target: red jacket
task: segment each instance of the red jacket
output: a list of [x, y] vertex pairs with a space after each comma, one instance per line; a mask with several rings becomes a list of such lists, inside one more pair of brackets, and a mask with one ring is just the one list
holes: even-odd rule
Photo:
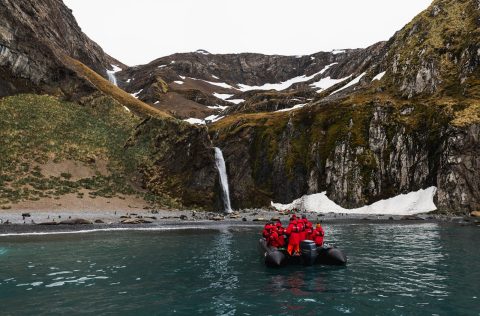
[[266, 224], [264, 227], [264, 229], [262, 233], [262, 236], [266, 239], [268, 239], [269, 234], [270, 236], [271, 229], [275, 227], [275, 226], [270, 224]]
[[320, 226], [314, 230], [312, 234], [313, 240], [316, 244], [318, 246], [319, 246], [323, 245], [324, 233], [324, 231], [322, 227]]
[[282, 235], [282, 237], [280, 237], [276, 231], [272, 231], [268, 239], [268, 245], [271, 246], [279, 248], [284, 246], [285, 242]]
[[292, 220], [286, 230], [286, 234], [290, 236], [289, 239], [289, 245], [296, 245], [300, 243], [300, 234], [298, 225], [296, 220]]
[[309, 227], [307, 227], [306, 232], [306, 239], [309, 240], [313, 240], [314, 236], [313, 238], [313, 230], [314, 232], [313, 228]]
[[299, 220], [299, 224], [300, 238], [301, 241], [307, 239], [306, 237], [307, 233], [306, 232], [307, 224], [308, 220], [303, 218]]

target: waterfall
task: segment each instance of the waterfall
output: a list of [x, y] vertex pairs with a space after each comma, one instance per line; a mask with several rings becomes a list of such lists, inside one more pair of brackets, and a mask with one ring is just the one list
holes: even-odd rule
[[117, 84], [117, 80], [115, 74], [115, 70], [113, 71], [107, 70], [107, 73], [109, 81], [116, 86], [118, 86]]
[[215, 160], [217, 168], [219, 172], [220, 179], [220, 183], [222, 188], [222, 194], [223, 192], [222, 198], [225, 210], [225, 212], [229, 213], [232, 212], [230, 201], [229, 192], [228, 180], [224, 158], [222, 152], [219, 148], [215, 147]]

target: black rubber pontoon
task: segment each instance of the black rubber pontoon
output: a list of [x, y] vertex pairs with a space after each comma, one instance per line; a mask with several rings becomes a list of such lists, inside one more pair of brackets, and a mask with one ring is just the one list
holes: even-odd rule
[[268, 266], [277, 267], [283, 266], [289, 264], [301, 264], [309, 266], [316, 264], [341, 266], [345, 266], [347, 263], [347, 257], [341, 250], [333, 246], [325, 244], [318, 248], [312, 240], [303, 240], [300, 245], [301, 252], [301, 256], [290, 256], [286, 250], [268, 246], [266, 241], [263, 237], [259, 242], [259, 247], [261, 252], [264, 257], [265, 264]]

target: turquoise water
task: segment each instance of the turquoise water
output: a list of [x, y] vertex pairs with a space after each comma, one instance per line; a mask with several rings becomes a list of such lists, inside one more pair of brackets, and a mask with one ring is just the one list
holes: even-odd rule
[[326, 227], [328, 239], [334, 242], [349, 255], [349, 265], [345, 268], [316, 266], [273, 269], [263, 266], [257, 249], [258, 231], [252, 228], [222, 228], [209, 230], [102, 232], [83, 234], [11, 237], [0, 237], [0, 315], [15, 315], [90, 314], [97, 315], [344, 315], [480, 315], [480, 252], [478, 248], [480, 229], [475, 227], [458, 227], [427, 223], [403, 225], [383, 224], [333, 224]]

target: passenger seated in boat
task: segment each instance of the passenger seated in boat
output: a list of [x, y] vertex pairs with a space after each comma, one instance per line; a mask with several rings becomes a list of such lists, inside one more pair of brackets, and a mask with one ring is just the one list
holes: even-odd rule
[[307, 226], [305, 232], [306, 230], [306, 239], [309, 240], [313, 240], [314, 236], [313, 235], [314, 230], [313, 226], [311, 222], [309, 222], [305, 225]]
[[319, 222], [316, 226], [316, 229], [313, 231], [312, 236], [313, 237], [312, 239], [318, 247], [322, 246], [323, 244], [324, 235], [324, 231], [320, 223]]
[[277, 248], [284, 248], [285, 246], [286, 241], [285, 238], [285, 230], [282, 226], [282, 224], [280, 220], [278, 220], [275, 225], [276, 227], [279, 240], [279, 242], [280, 246]]
[[299, 221], [300, 237], [300, 241], [302, 241], [308, 239], [307, 236], [307, 229], [308, 223], [310, 223], [306, 217], [306, 215], [302, 215], [302, 217]]
[[285, 242], [283, 238], [281, 238], [276, 229], [272, 229], [271, 232], [271, 233], [267, 241], [268, 241], [268, 246], [279, 248], [284, 247], [284, 244]]
[[298, 223], [295, 215], [293, 215], [290, 220], [290, 222], [286, 230], [286, 233], [289, 237], [289, 241], [287, 251], [290, 255], [299, 254], [300, 254], [300, 233]]
[[262, 236], [266, 239], [268, 240], [269, 235], [272, 228], [272, 226], [275, 227], [272, 223], [268, 222], [270, 223], [265, 224], [264, 229], [262, 233]]

